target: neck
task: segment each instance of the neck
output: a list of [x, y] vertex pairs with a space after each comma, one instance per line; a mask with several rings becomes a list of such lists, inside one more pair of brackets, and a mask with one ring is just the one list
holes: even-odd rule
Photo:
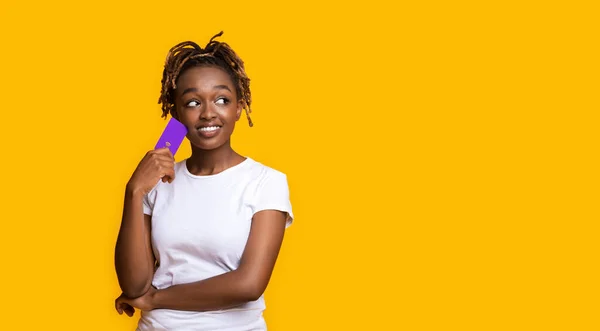
[[186, 164], [190, 173], [201, 176], [204, 175], [214, 175], [242, 162], [245, 158], [232, 149], [229, 142], [214, 150], [202, 150], [192, 145], [192, 154], [187, 160]]

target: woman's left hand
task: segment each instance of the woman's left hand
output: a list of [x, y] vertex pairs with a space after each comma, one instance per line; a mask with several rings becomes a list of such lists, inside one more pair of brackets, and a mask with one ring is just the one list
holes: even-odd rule
[[120, 315], [124, 312], [131, 317], [135, 312], [135, 308], [139, 309], [143, 311], [148, 311], [154, 309], [153, 302], [154, 295], [158, 290], [152, 286], [150, 286], [149, 290], [143, 295], [137, 298], [133, 299], [127, 297], [122, 294], [115, 301], [115, 308]]

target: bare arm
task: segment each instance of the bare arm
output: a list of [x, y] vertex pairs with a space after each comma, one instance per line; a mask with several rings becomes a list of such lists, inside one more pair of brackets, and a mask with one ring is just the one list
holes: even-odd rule
[[119, 283], [122, 291], [127, 296], [133, 298], [143, 295], [150, 288], [154, 269], [155, 258], [152, 252], [150, 238], [150, 216], [143, 214], [142, 200], [143, 196], [142, 192], [126, 189], [123, 216], [115, 250], [115, 266]]
[[115, 249], [115, 266], [119, 284], [124, 295], [131, 298], [142, 296], [150, 288], [154, 272], [155, 258], [152, 251], [151, 240], [151, 217], [143, 213], [143, 198], [156, 184], [160, 180], [171, 183], [174, 178], [174, 161], [172, 153], [166, 148], [148, 152], [137, 167], [126, 187], [123, 215]]
[[276, 262], [283, 239], [285, 228], [286, 214], [282, 212], [273, 210], [266, 210], [254, 214], [248, 241], [241, 259], [239, 268], [233, 271], [194, 283], [175, 285], [162, 290], [154, 291], [149, 301], [152, 309], [160, 308], [167, 309], [195, 311], [203, 311], [225, 309], [258, 299], [266, 289]]

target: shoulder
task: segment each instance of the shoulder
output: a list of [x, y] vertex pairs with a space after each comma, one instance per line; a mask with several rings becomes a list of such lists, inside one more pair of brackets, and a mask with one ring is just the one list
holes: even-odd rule
[[246, 169], [246, 174], [256, 181], [261, 182], [268, 180], [271, 181], [282, 181], [287, 182], [287, 174], [280, 170], [270, 166], [268, 166], [261, 162], [248, 157], [246, 161], [244, 161], [248, 163]]
[[253, 214], [263, 210], [278, 210], [286, 213], [286, 228], [291, 225], [294, 218], [291, 205], [289, 188], [286, 174], [280, 170], [274, 168], [253, 160], [252, 159], [248, 171], [254, 175], [254, 189], [249, 192], [252, 196], [252, 201], [251, 206]]
[[269, 197], [275, 194], [286, 197], [289, 195], [289, 191], [287, 174], [280, 170], [270, 166], [268, 166], [260, 162], [249, 158], [246, 172], [249, 177], [250, 175], [251, 186], [254, 187], [253, 193], [257, 199], [263, 196]]

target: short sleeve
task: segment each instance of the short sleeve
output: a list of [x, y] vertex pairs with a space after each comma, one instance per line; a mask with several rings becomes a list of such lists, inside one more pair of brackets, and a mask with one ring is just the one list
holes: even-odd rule
[[148, 215], [152, 215], [156, 199], [157, 192], [156, 191], [158, 185], [159, 185], [160, 181], [158, 182], [150, 192], [143, 197], [143, 210], [144, 214]]
[[290, 226], [294, 219], [290, 198], [287, 176], [281, 172], [273, 171], [269, 171], [259, 182], [255, 196], [253, 207], [253, 214], [263, 210], [278, 210], [287, 213], [286, 228]]
[[153, 205], [153, 203], [151, 203], [149, 198], [149, 194], [145, 194], [143, 198], [143, 211], [145, 215], [152, 215]]

